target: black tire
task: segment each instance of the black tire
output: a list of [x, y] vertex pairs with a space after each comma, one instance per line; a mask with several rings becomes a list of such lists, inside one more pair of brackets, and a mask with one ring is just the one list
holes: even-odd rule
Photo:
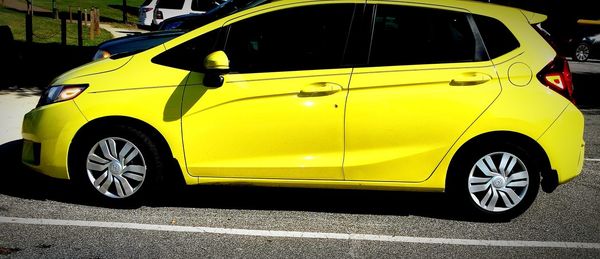
[[[520, 215], [528, 209], [536, 198], [540, 184], [540, 166], [535, 163], [535, 159], [528, 154], [524, 149], [512, 144], [505, 143], [503, 144], [487, 144], [465, 150], [452, 164], [449, 173], [448, 190], [461, 210], [467, 212], [476, 219], [486, 221], [508, 221]], [[501, 170], [502, 167], [510, 170]]]
[[583, 62], [588, 60], [591, 54], [591, 47], [589, 44], [585, 43], [582, 42], [577, 45], [573, 53], [573, 59], [577, 61]]
[[139, 206], [157, 187], [162, 181], [165, 165], [157, 147], [149, 136], [143, 132], [133, 127], [124, 125], [107, 125], [108, 127], [100, 130], [90, 131], [76, 143], [69, 157], [69, 169], [70, 175], [81, 191], [103, 205], [114, 207], [133, 206]]

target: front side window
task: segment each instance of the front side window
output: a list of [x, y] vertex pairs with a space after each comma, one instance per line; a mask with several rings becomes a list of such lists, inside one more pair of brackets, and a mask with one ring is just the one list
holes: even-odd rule
[[231, 24], [225, 50], [230, 60], [231, 71], [242, 73], [265, 72], [338, 68], [341, 64], [354, 9], [354, 4], [332, 4], [304, 7], [299, 7], [263, 14]]
[[376, 66], [407, 65], [464, 62], [476, 61], [477, 57], [475, 38], [466, 14], [458, 12], [425, 8], [387, 5], [378, 5], [373, 30], [373, 36], [369, 61], [369, 65]]
[[218, 29], [199, 36], [160, 54], [152, 59], [152, 62], [162, 65], [187, 70], [199, 72], [204, 71], [204, 60], [207, 55], [214, 51], [218, 50], [217, 45], [220, 29]]

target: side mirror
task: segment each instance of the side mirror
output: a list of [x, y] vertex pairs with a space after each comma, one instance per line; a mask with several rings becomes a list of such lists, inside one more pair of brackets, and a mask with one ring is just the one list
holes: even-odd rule
[[224, 78], [223, 75], [229, 73], [229, 60], [225, 52], [221, 51], [215, 51], [210, 54], [205, 58], [204, 63], [204, 67], [206, 71], [204, 78], [203, 83], [206, 87], [216, 88], [222, 86], [224, 82]]

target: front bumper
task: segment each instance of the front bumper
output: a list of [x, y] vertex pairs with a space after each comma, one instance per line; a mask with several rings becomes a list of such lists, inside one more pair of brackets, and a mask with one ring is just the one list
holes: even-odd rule
[[87, 121], [73, 101], [66, 101], [35, 108], [24, 116], [22, 128], [22, 135], [24, 140], [22, 158], [23, 163], [34, 170], [55, 178], [65, 179], [69, 179], [67, 164], [69, 147], [76, 133]]

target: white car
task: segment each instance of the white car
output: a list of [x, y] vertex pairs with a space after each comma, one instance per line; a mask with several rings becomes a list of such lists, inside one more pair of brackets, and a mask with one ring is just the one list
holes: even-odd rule
[[140, 6], [139, 13], [139, 19], [138, 24], [142, 27], [148, 27], [152, 25], [154, 17], [154, 13], [158, 0], [145, 0], [143, 4]]
[[153, 25], [158, 25], [164, 20], [173, 17], [193, 13], [201, 14], [213, 8], [223, 2], [223, 0], [155, 0], [158, 1], [154, 13], [153, 21]]

